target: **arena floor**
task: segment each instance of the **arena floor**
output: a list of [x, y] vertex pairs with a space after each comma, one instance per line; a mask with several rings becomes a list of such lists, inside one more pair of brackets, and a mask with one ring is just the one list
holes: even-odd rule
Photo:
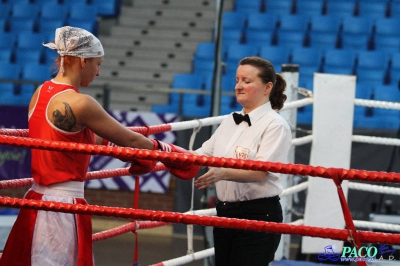
[[[172, 259], [186, 255], [188, 245], [186, 236], [172, 234], [172, 226], [164, 226], [159, 228], [138, 230], [139, 266], [145, 266], [155, 264], [163, 261]], [[93, 246], [96, 266], [129, 266], [133, 265], [133, 261], [135, 245], [135, 237], [133, 233], [128, 233], [105, 240], [94, 242]], [[113, 220], [96, 218], [93, 217], [93, 233], [110, 229], [127, 223], [129, 220], [122, 219], [117, 221]], [[204, 250], [204, 245], [203, 238], [198, 236], [194, 236], [193, 244], [194, 252]], [[204, 265], [204, 260], [199, 260], [184, 265], [193, 266], [197, 266]]]

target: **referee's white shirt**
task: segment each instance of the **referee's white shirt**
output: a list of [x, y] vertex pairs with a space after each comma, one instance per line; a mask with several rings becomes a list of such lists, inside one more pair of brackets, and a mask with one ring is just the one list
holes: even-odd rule
[[[227, 116], [222, 122], [210, 139], [203, 143], [202, 147], [196, 150], [198, 154], [203, 155], [219, 157], [242, 159], [276, 162], [287, 163], [289, 150], [291, 145], [292, 136], [290, 128], [285, 119], [272, 109], [270, 101], [249, 113], [251, 123], [251, 127], [245, 121], [236, 126], [232, 115]], [[283, 189], [280, 180], [282, 174], [269, 172], [267, 178], [261, 182], [242, 183], [222, 180], [216, 183], [216, 189], [218, 200], [229, 202], [242, 201], [275, 196], [280, 194]], [[252, 175], [252, 171], [248, 171], [248, 175]]]

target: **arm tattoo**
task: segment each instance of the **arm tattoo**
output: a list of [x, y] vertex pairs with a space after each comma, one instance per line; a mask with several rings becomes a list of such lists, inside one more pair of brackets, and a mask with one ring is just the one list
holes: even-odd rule
[[71, 107], [65, 102], [62, 103], [65, 105], [65, 115], [61, 115], [63, 114], [58, 110], [55, 110], [53, 113], [52, 121], [55, 126], [60, 129], [66, 131], [70, 132], [76, 125], [76, 119], [73, 112]]

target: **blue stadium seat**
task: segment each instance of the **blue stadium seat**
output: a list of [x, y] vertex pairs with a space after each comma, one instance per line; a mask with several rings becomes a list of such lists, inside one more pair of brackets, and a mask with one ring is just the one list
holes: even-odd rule
[[192, 62], [193, 64], [192, 72], [196, 74], [205, 75], [213, 72], [214, 70], [214, 64], [215, 64], [213, 59], [198, 59], [194, 58]]
[[274, 13], [279, 15], [292, 14], [295, 12], [294, 1], [292, 0], [280, 0], [278, 1], [267, 1], [266, 6], [266, 12], [269, 13]]
[[26, 97], [27, 98], [31, 98], [35, 91], [37, 87], [33, 84], [21, 84], [20, 94]]
[[68, 7], [65, 5], [53, 3], [47, 3], [49, 4], [42, 5], [41, 8], [41, 16], [39, 16], [43, 19], [54, 19], [61, 20], [65, 21], [67, 19], [69, 10], [68, 11]]
[[246, 24], [247, 16], [245, 13], [238, 12], [232, 11], [224, 11], [222, 15], [222, 26], [223, 30], [228, 29], [238, 29], [243, 30]]
[[375, 35], [376, 37], [389, 36], [398, 36], [400, 33], [400, 18], [396, 17], [391, 17], [393, 18], [385, 18], [377, 19], [374, 24], [375, 28]]
[[53, 65], [55, 61], [55, 59], [59, 56], [57, 52], [54, 50], [50, 49], [46, 47], [45, 46], [43, 53], [43, 63], [46, 65]]
[[220, 111], [221, 115], [224, 115], [229, 114], [235, 111], [238, 111], [242, 109], [242, 107], [237, 101], [235, 96], [222, 95], [221, 99]]
[[395, 53], [400, 51], [400, 36], [382, 36], [380, 37], [374, 37], [372, 41], [373, 49], [376, 50], [381, 51], [385, 51], [389, 53]]
[[353, 35], [347, 34], [349, 35], [340, 36], [338, 41], [340, 49], [351, 49], [355, 51], [362, 50], [370, 50], [372, 41], [371, 37], [367, 36], [359, 36]]
[[14, 87], [12, 83], [6, 83], [0, 82], [0, 95], [7, 94], [14, 94]]
[[345, 17], [342, 24], [341, 43], [341, 48], [364, 49], [368, 49], [369, 47], [373, 32], [373, 20], [367, 17]]
[[182, 109], [182, 115], [188, 117], [209, 117], [211, 112], [211, 95], [189, 94], [184, 94], [183, 96]]
[[318, 72], [322, 72], [321, 71], [319, 66], [312, 65], [304, 66], [300, 65], [299, 68], [299, 84], [308, 84], [312, 82], [314, 78], [314, 73]]
[[265, 45], [268, 46], [273, 44], [276, 42], [275, 37], [275, 36], [272, 32], [266, 31], [261, 31], [257, 29], [255, 29], [249, 28], [245, 30], [244, 35], [245, 43], [249, 43], [254, 44], [260, 46], [260, 47]]
[[391, 84], [382, 84], [384, 85], [374, 87], [373, 94], [373, 96], [374, 100], [383, 101], [400, 102], [400, 91], [397, 85]]
[[313, 107], [312, 105], [308, 105], [298, 109], [297, 114], [297, 124], [304, 125], [311, 125], [312, 123], [312, 117]]
[[320, 70], [322, 66], [323, 52], [323, 50], [315, 48], [301, 47], [296, 47], [292, 49], [291, 58], [291, 63], [298, 64], [300, 68], [300, 72], [303, 67], [311, 67], [314, 69]]
[[[374, 88], [373, 95], [374, 100], [380, 101], [393, 102], [400, 102], [400, 92], [397, 86], [395, 85], [380, 85], [382, 86], [377, 86]], [[378, 119], [382, 119], [385, 121], [389, 118], [393, 118], [389, 120], [395, 119], [394, 122], [395, 123], [392, 128], [394, 129], [398, 129], [399, 125], [400, 114], [400, 110], [387, 109], [381, 108], [374, 108], [373, 111], [373, 117], [376, 117]], [[397, 118], [397, 122], [396, 124], [396, 119], [394, 118]], [[389, 125], [385, 125], [389, 127], [391, 126]]]
[[388, 74], [386, 70], [370, 69], [358, 69], [356, 73], [358, 81], [368, 83], [372, 86], [379, 86], [384, 84], [387, 78]]
[[247, 43], [245, 44], [232, 44], [227, 47], [226, 52], [225, 60], [228, 65], [233, 63], [236, 67], [238, 63], [243, 57], [252, 56], [257, 56], [259, 53], [258, 48], [259, 47], [251, 43]]
[[13, 17], [8, 20], [9, 22], [9, 31], [12, 32], [16, 33], [27, 32], [34, 32], [35, 30], [36, 18], [13, 18]]
[[8, 23], [7, 19], [3, 18], [0, 17], [0, 33], [6, 32], [8, 30], [8, 26], [7, 22]]
[[301, 47], [306, 46], [306, 37], [307, 37], [305, 32], [287, 32], [283, 31], [285, 32], [278, 32], [277, 35], [277, 44], [280, 45], [285, 45], [293, 47]]
[[338, 34], [334, 32], [330, 33], [324, 32], [310, 32], [307, 37], [306, 42], [306, 46], [308, 46], [314, 48], [325, 49], [323, 50], [335, 49], [339, 47], [339, 36]]
[[83, 3], [85, 4], [78, 4], [70, 6], [69, 11], [69, 19], [72, 20], [81, 20], [94, 21], [97, 19], [98, 13], [97, 8], [95, 5], [91, 5], [87, 4]]
[[389, 62], [390, 56], [389, 58], [388, 53], [382, 50], [377, 50], [375, 51], [359, 51], [357, 54], [357, 70], [370, 69], [383, 70], [387, 70], [389, 66]]
[[392, 69], [389, 73], [390, 75], [389, 80], [390, 82], [388, 83], [395, 85], [397, 85], [400, 89], [400, 70], [396, 70]]
[[9, 3], [7, 2], [3, 3], [5, 2], [0, 2], [0, 18], [4, 19], [4, 20], [8, 18], [10, 15], [11, 17], [11, 13], [12, 5]]
[[347, 16], [349, 17], [344, 17], [342, 23], [342, 30], [343, 34], [348, 34], [355, 35], [353, 34], [362, 35], [368, 35], [372, 33], [373, 24], [373, 20], [367, 17], [355, 17]]
[[400, 2], [398, 1], [390, 1], [388, 8], [389, 17], [395, 17], [393, 18], [397, 17], [400, 12]]
[[223, 75], [222, 74], [221, 83], [222, 91], [228, 91], [233, 92], [236, 84], [236, 73], [227, 73]]
[[91, 2], [91, 5], [96, 7], [98, 15], [104, 17], [114, 17], [119, 15], [120, 13], [121, 4], [121, 0], [96, 0]]
[[[1, 94], [0, 101], [0, 105], [13, 106], [17, 106], [26, 105], [21, 96], [13, 93], [7, 92], [5, 92]], [[1, 83], [0, 85], [1, 87]]]
[[[358, 128], [362, 125], [366, 123], [367, 116], [372, 114], [372, 110], [369, 110], [372, 108], [368, 108], [364, 106], [354, 106], [354, 127]], [[356, 93], [355, 98], [358, 99], [365, 99], [370, 100], [372, 97], [372, 91], [373, 87], [368, 83], [362, 82], [357, 81], [356, 86]]]
[[40, 8], [38, 5], [31, 3], [15, 3], [12, 5], [11, 16], [13, 18], [23, 18], [30, 19], [38, 17], [40, 12]]
[[[52, 5], [54, 4], [61, 5], [60, 1], [58, 0], [34, 0], [33, 2], [41, 8], [46, 5]], [[98, 1], [100, 0], [95, 0]]]
[[341, 27], [342, 21], [339, 17], [333, 16], [328, 16], [330, 15], [325, 16], [319, 15], [321, 16], [312, 16], [310, 20], [310, 32], [327, 33], [334, 33], [339, 34]]
[[286, 46], [265, 46], [260, 48], [260, 57], [261, 57], [271, 62], [274, 66], [276, 72], [280, 72], [281, 70], [281, 65], [284, 64], [290, 63], [290, 58], [292, 49], [290, 47]]
[[31, 0], [7, 0], [2, 2], [7, 2], [12, 3], [12, 5], [16, 4], [25, 3], [23, 4], [30, 3], [31, 3]]
[[0, 48], [0, 61], [2, 62], [6, 62], [11, 63], [13, 54], [13, 50], [10, 48]]
[[185, 73], [183, 74], [178, 74], [174, 75], [172, 83], [171, 88], [190, 89], [202, 89], [204, 85], [203, 76], [197, 74], [191, 73]]
[[17, 34], [14, 32], [0, 32], [0, 49], [7, 48], [13, 49], [16, 45], [17, 41]]
[[0, 78], [3, 79], [16, 79], [14, 80], [20, 79], [22, 67], [20, 65], [14, 64], [9, 64], [11, 63], [1, 61], [0, 64]]
[[324, 58], [323, 70], [325, 73], [340, 74], [351, 74], [355, 71], [356, 57], [357, 55], [355, 51], [351, 50], [345, 50], [333, 49], [331, 50], [326, 50]]
[[84, 4], [88, 5], [90, 1], [86, 0], [63, 0], [62, 3], [64, 5], [69, 8], [70, 8], [77, 5], [84, 5]]
[[41, 49], [29, 50], [31, 49], [20, 49], [15, 51], [15, 63], [19, 64], [23, 64], [27, 63], [27, 62], [40, 64], [43, 63], [43, 50]]
[[334, 15], [339, 17], [343, 17], [354, 16], [356, 13], [356, 1], [354, 0], [341, 1], [335, 0], [328, 0], [326, 4], [326, 11], [328, 15]]
[[310, 21], [310, 16], [306, 15], [296, 14], [293, 14], [289, 15], [281, 15], [279, 19], [279, 32], [305, 32], [309, 29]]
[[391, 70], [394, 71], [400, 72], [400, 51], [398, 51], [398, 52], [391, 54], [391, 60], [390, 58], [391, 66]]
[[43, 82], [51, 78], [52, 76], [51, 69], [46, 65], [37, 64], [33, 63], [27, 63], [22, 66], [21, 79], [26, 80], [36, 81], [39, 82]]
[[224, 29], [222, 32], [222, 43], [228, 45], [231, 43], [239, 43], [243, 42], [243, 30], [241, 29], [236, 29], [230, 28], [232, 29]]
[[371, 84], [363, 82], [357, 81], [356, 84], [356, 92], [355, 97], [358, 99], [368, 99], [368, 100], [372, 98], [373, 88], [373, 87]]
[[374, 19], [378, 19], [383, 18], [389, 16], [389, 8], [388, 1], [370, 2], [363, 1], [359, 1], [358, 6], [358, 16], [362, 17], [366, 17]]
[[296, 14], [302, 14], [306, 15], [315, 16], [323, 15], [325, 11], [324, 9], [325, 5], [324, 1], [318, 0], [304, 0], [300, 1], [297, 1], [295, 11], [296, 9]]
[[197, 46], [196, 51], [194, 55], [194, 59], [204, 59], [213, 60], [215, 56], [215, 42], [204, 42], [197, 44]]
[[252, 13], [251, 14], [252, 16], [257, 13], [261, 12], [263, 8], [263, 0], [235, 0], [234, 3], [234, 10], [238, 12]]
[[17, 49], [31, 49], [40, 50], [44, 49], [42, 43], [44, 43], [48, 41], [46, 35], [43, 35], [39, 33], [29, 32], [23, 32], [18, 35], [17, 36]]
[[[53, 36], [56, 35], [55, 34], [55, 30], [58, 28], [65, 26], [65, 21], [64, 19], [50, 18], [39, 18], [37, 22], [37, 31], [40, 33], [45, 35], [46, 37], [45, 39], [49, 41], [49, 36]], [[51, 39], [53, 40], [55, 38], [54, 37]]]
[[168, 104], [162, 105], [155, 105], [151, 107], [152, 112], [157, 113], [163, 114], [166, 113], [173, 113], [178, 114], [180, 110], [179, 111], [180, 98], [180, 94], [178, 93], [169, 93], [169, 100]]
[[252, 14], [248, 16], [247, 25], [247, 29], [258, 30], [261, 32], [264, 31], [272, 32], [277, 29], [278, 17], [276, 14], [270, 13], [258, 13], [256, 14]]

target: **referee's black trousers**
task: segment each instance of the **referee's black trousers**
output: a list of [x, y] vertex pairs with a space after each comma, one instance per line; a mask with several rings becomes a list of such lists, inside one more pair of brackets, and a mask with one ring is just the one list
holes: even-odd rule
[[[254, 231], [223, 228], [215, 227], [213, 231], [215, 254], [215, 262], [216, 266], [266, 266], [274, 259], [274, 255], [279, 245], [281, 234], [258, 232]], [[265, 198], [247, 201], [230, 203], [222, 202], [218, 201], [216, 207], [218, 216], [223, 217], [265, 221], [272, 222], [282, 222], [283, 218], [282, 213], [282, 208], [279, 201], [279, 196], [269, 198]]]

